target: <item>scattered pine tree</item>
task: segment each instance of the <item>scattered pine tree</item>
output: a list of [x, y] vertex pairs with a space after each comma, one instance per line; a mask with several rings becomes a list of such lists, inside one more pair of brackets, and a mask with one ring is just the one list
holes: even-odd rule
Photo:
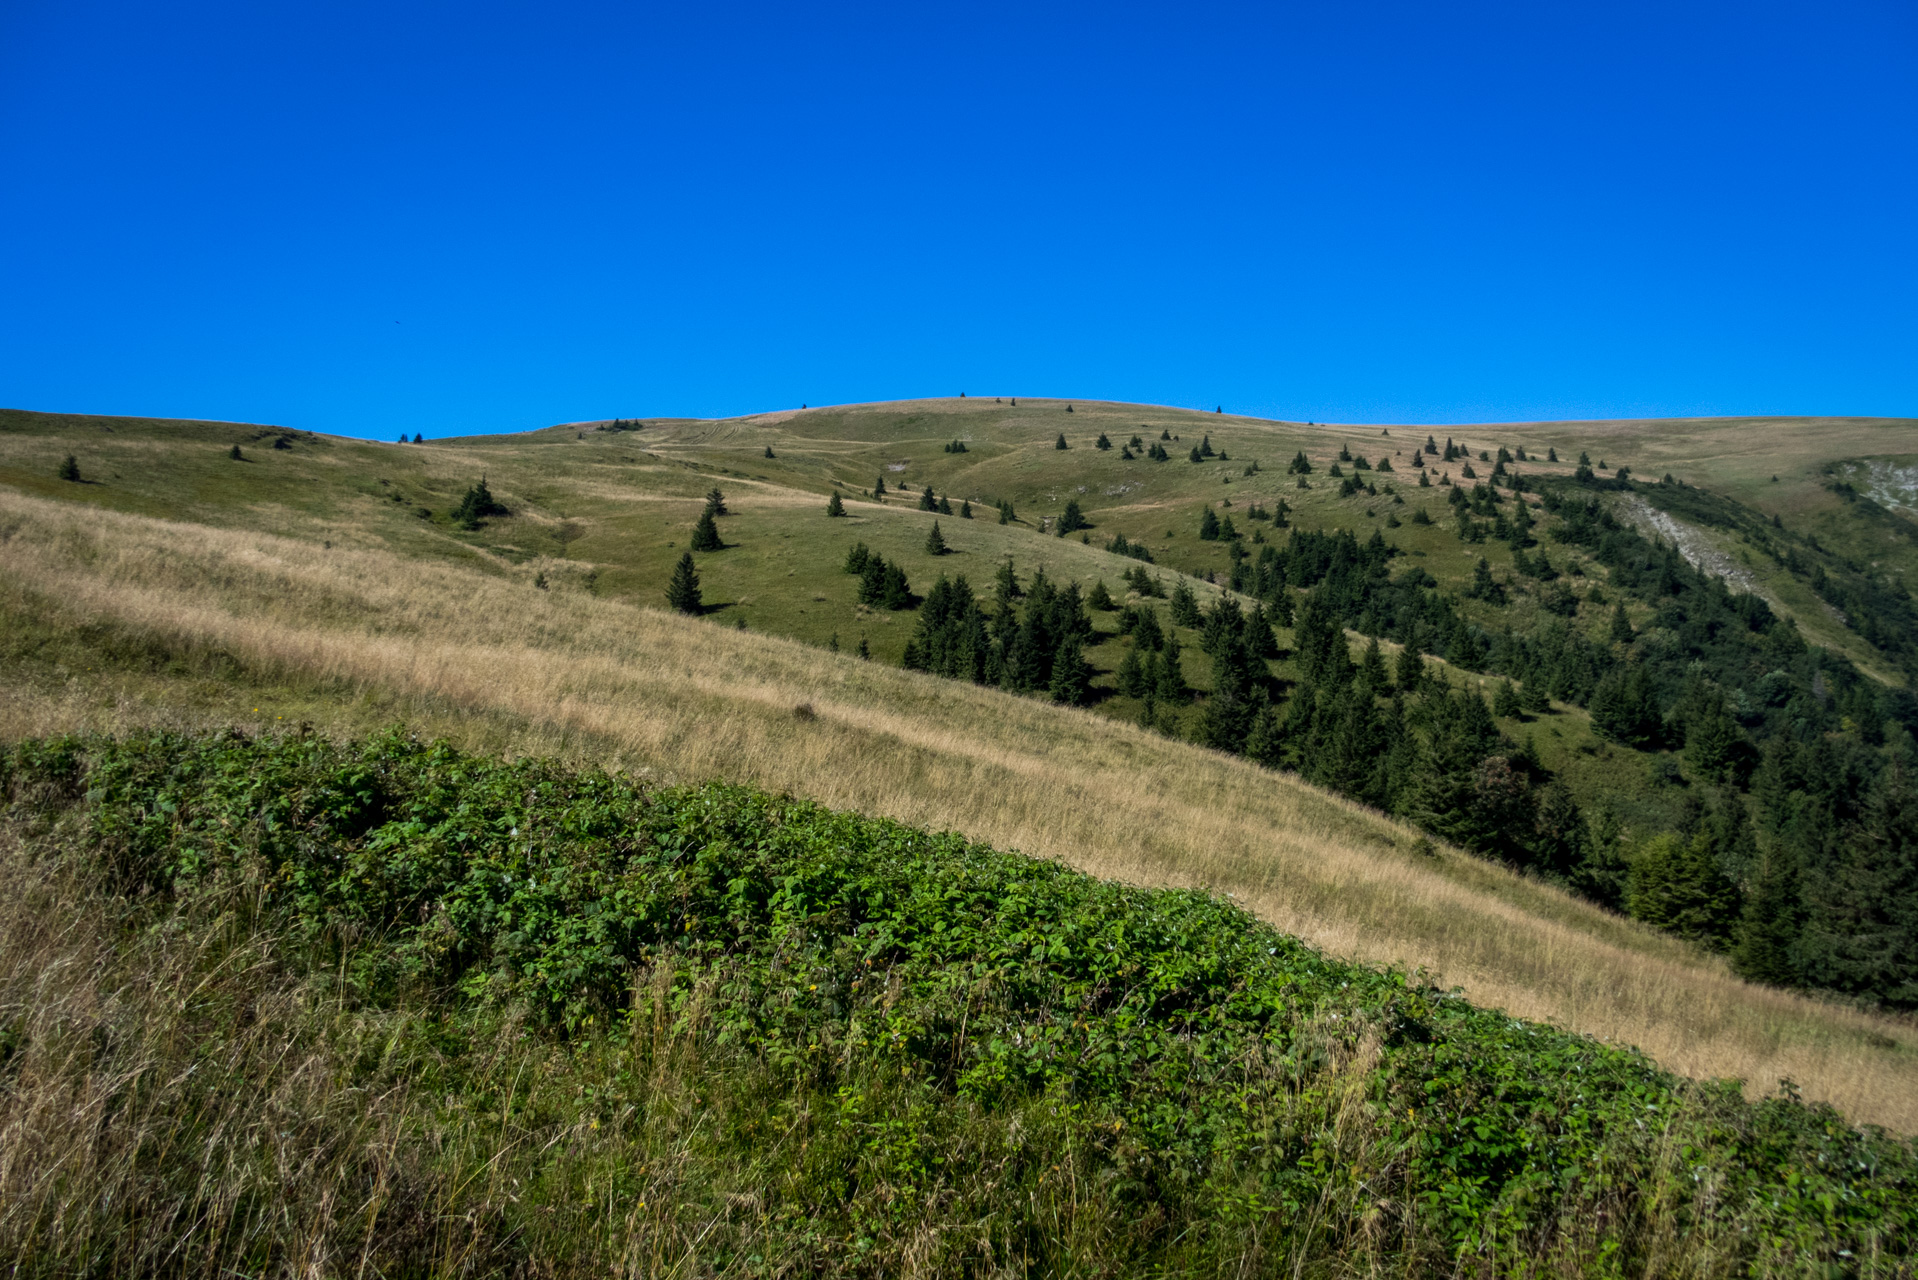
[[940, 529], [939, 522], [935, 519], [925, 542], [925, 549], [928, 554], [935, 556], [942, 556], [949, 553], [949, 549], [944, 540]]
[[689, 615], [697, 615], [704, 611], [699, 578], [691, 551], [682, 554], [671, 578], [666, 594], [670, 607], [677, 612]]
[[67, 454], [57, 470], [59, 479], [69, 482], [78, 482], [82, 479], [75, 455]]
[[842, 499], [836, 490], [830, 495], [826, 514], [830, 517], [844, 517], [846, 513]]
[[710, 552], [725, 549], [717, 527], [713, 510], [710, 504], [702, 513], [697, 522], [691, 536], [690, 545], [693, 551]]

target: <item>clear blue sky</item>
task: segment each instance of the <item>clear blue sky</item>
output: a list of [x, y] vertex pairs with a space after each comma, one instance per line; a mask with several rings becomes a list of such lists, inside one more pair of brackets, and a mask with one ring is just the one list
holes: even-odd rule
[[1451, 422], [1552, 417], [1821, 412], [1918, 415], [1918, 5], [1889, 3], [1509, 5], [884, 5], [251, 3], [0, 0], [0, 405], [49, 410], [241, 419], [375, 437], [500, 431], [606, 416], [726, 415], [788, 406], [969, 392], [1137, 400], [1304, 419]]

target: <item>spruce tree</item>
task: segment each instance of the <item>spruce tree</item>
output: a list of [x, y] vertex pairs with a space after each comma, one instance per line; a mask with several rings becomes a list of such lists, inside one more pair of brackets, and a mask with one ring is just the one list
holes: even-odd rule
[[1623, 600], [1619, 600], [1615, 606], [1610, 625], [1610, 638], [1613, 642], [1629, 646], [1636, 639], [1636, 634], [1629, 620]]
[[1493, 713], [1500, 718], [1516, 718], [1523, 714], [1523, 708], [1518, 692], [1509, 679], [1502, 679], [1495, 690]]
[[1176, 704], [1185, 700], [1187, 687], [1183, 674], [1182, 661], [1179, 642], [1175, 634], [1167, 637], [1163, 650], [1153, 661], [1157, 678], [1152, 694], [1156, 702]]
[[842, 500], [838, 492], [834, 491], [830, 496], [826, 514], [830, 517], [844, 517], [846, 514]]
[[245, 459], [240, 446], [237, 443], [231, 446], [228, 457], [232, 460], [244, 461]]
[[882, 474], [876, 480], [872, 493], [874, 498], [882, 501], [887, 492], [887, 487]]
[[1145, 666], [1141, 659], [1139, 647], [1135, 644], [1130, 646], [1118, 669], [1115, 677], [1118, 690], [1123, 696], [1135, 698], [1143, 696], [1147, 690]]
[[774, 459], [776, 456], [769, 444], [765, 448], [763, 457], [767, 459]]
[[974, 518], [969, 500], [963, 500], [959, 512], [960, 518], [969, 520]]
[[697, 615], [704, 611], [699, 579], [691, 552], [685, 552], [678, 562], [667, 589], [667, 598], [671, 608], [683, 614]]
[[719, 488], [715, 486], [706, 494], [706, 510], [715, 516], [721, 516], [729, 514], [725, 504], [723, 494]]
[[1219, 520], [1211, 508], [1207, 506], [1202, 513], [1198, 535], [1201, 540], [1214, 541], [1218, 539], [1220, 527]]
[[935, 519], [925, 542], [925, 549], [928, 554], [935, 556], [942, 556], [948, 553], [949, 549], [943, 539], [938, 521]]
[[930, 512], [937, 512], [937, 503], [932, 490], [928, 487], [922, 489], [918, 505], [919, 510]]
[[1066, 450], [1070, 447], [1061, 431], [1057, 437], [1054, 448], [1061, 451]]
[[1104, 581], [1101, 579], [1096, 581], [1094, 585], [1087, 594], [1086, 601], [1087, 607], [1101, 611], [1111, 611], [1117, 607]]
[[1793, 951], [1803, 925], [1795, 852], [1785, 842], [1778, 842], [1764, 855], [1746, 900], [1730, 956], [1733, 969], [1747, 980], [1780, 987], [1797, 985], [1801, 977]]
[[1401, 647], [1395, 666], [1395, 685], [1401, 693], [1409, 695], [1417, 692], [1423, 682], [1425, 674], [1423, 658], [1414, 645], [1407, 643]]
[[691, 535], [690, 545], [693, 551], [708, 552], [722, 550], [724, 545], [717, 528], [712, 507], [708, 506], [702, 513]]
[[862, 634], [857, 651], [858, 656], [862, 659], [869, 660], [871, 656], [867, 638]]
[[1703, 830], [1689, 839], [1672, 832], [1662, 832], [1652, 837], [1633, 860], [1627, 880], [1626, 905], [1633, 917], [1714, 949], [1723, 949], [1730, 939], [1741, 912], [1737, 889], [1723, 874], [1712, 855], [1709, 836]]
[[1102, 451], [1107, 451], [1111, 449], [1112, 445], [1107, 435], [1102, 431], [1095, 442], [1095, 448]]
[[953, 509], [950, 504], [948, 499], [945, 495], [941, 495], [937, 504], [937, 513], [949, 516], [953, 514]]
[[58, 476], [61, 480], [71, 482], [80, 482], [81, 474], [75, 455], [67, 454], [58, 469]]
[[1083, 705], [1090, 693], [1091, 668], [1084, 655], [1080, 641], [1074, 634], [1063, 638], [1053, 661], [1048, 693], [1054, 702], [1070, 705]]
[[1246, 738], [1244, 752], [1247, 757], [1268, 768], [1278, 768], [1283, 762], [1284, 737], [1281, 717], [1276, 708], [1268, 704], [1259, 709]]

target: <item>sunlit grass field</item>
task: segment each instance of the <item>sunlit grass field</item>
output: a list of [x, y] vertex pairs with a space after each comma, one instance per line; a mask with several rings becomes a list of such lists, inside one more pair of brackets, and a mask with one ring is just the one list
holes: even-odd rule
[[[643, 541], [648, 503], [688, 526], [716, 472], [656, 463], [674, 484], [539, 516], [598, 523], [560, 554], [534, 548], [530, 514], [466, 536], [378, 496], [396, 484], [444, 509], [473, 465], [445, 448], [326, 444], [306, 454], [299, 443], [280, 454], [354, 473], [393, 460], [348, 498], [266, 471], [249, 499], [218, 504], [226, 528], [191, 522], [194, 502], [161, 477], [151, 493], [76, 503], [14, 490], [0, 497], [8, 680], [0, 720], [5, 737], [159, 724], [269, 728], [304, 721], [341, 733], [403, 720], [479, 749], [558, 755], [666, 780], [729, 778], [968, 836], [1135, 883], [1200, 886], [1230, 895], [1274, 924], [1340, 956], [1422, 969], [1484, 1004], [1640, 1047], [1681, 1073], [1739, 1077], [1760, 1093], [1785, 1076], [1859, 1120], [1918, 1128], [1918, 1035], [1904, 1023], [1738, 982], [1717, 960], [1484, 861], [1443, 849], [1426, 855], [1414, 831], [1286, 777], [1139, 729], [1099, 712], [1057, 707], [827, 652], [820, 631], [853, 632], [849, 576], [831, 577], [819, 628], [803, 639], [771, 634], [778, 614], [754, 618], [752, 596], [785, 571], [772, 537], [734, 583], [713, 569], [710, 599], [734, 605], [697, 620], [662, 613], [641, 589], [643, 547], [622, 567], [589, 555], [589, 538]], [[730, 542], [750, 520], [792, 521], [791, 569], [844, 555], [838, 544], [808, 548], [807, 538], [897, 545], [903, 559], [925, 516], [895, 509], [830, 523], [774, 489], [758, 517], [749, 458], [727, 488], [743, 514], [721, 523]], [[1081, 580], [1114, 558], [1085, 545], [976, 520], [955, 541], [988, 568], [1009, 546]], [[486, 460], [505, 499], [537, 508], [543, 490]], [[127, 482], [138, 449], [90, 464]], [[9, 465], [33, 472], [20, 438], [8, 437]], [[208, 440], [209, 467], [230, 461]]]

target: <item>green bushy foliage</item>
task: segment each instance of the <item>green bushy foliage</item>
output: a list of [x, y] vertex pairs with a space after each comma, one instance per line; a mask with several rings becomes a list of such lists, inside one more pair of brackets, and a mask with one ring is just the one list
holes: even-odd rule
[[[1377, 1269], [1414, 1272], [1906, 1274], [1918, 1239], [1918, 1157], [1910, 1142], [1847, 1126], [1831, 1109], [1678, 1080], [1633, 1052], [1484, 1010], [1400, 975], [1331, 961], [1218, 898], [1099, 882], [1053, 864], [737, 786], [661, 789], [540, 761], [497, 763], [392, 732], [341, 747], [310, 738], [175, 737], [23, 744], [4, 758], [11, 805], [83, 808], [104, 872], [161, 918], [232, 886], [277, 939], [282, 964], [347, 975], [355, 1009], [417, 1007], [385, 1052], [432, 1074], [401, 1083], [453, 1101], [492, 1043], [474, 1033], [506, 1010], [524, 1010], [527, 1035], [573, 1044], [573, 1061], [628, 1064], [577, 1086], [579, 1138], [556, 1119], [541, 1154], [556, 1172], [593, 1124], [635, 1141], [669, 1114], [647, 1110], [662, 1076], [682, 1072], [715, 1136], [679, 1147], [683, 1206], [710, 1226], [715, 1269], [745, 1273], [757, 1264], [728, 1253], [748, 1216], [723, 1211], [743, 1194], [810, 1273], [887, 1274], [932, 1239], [934, 1271], [971, 1273], [1012, 1252], [1034, 1272], [1069, 1270], [1077, 1248], [1112, 1274], [1238, 1271], [1288, 1257], [1310, 1272], [1369, 1257]], [[547, 1224], [569, 1186], [530, 1175], [504, 1207], [503, 1250], [564, 1249]], [[269, 1271], [296, 1254], [265, 1199], [255, 1206], [252, 1266]], [[599, 1190], [629, 1212], [639, 1174], [612, 1144]], [[197, 1167], [180, 1191], [183, 1220], [226, 1189]], [[100, 1205], [91, 1249], [108, 1271], [121, 1225]], [[498, 1270], [552, 1270], [552, 1259], [506, 1256]], [[196, 1158], [182, 1144], [151, 1154], [157, 1167]], [[436, 1236], [429, 1231], [392, 1259], [403, 1270]]]

